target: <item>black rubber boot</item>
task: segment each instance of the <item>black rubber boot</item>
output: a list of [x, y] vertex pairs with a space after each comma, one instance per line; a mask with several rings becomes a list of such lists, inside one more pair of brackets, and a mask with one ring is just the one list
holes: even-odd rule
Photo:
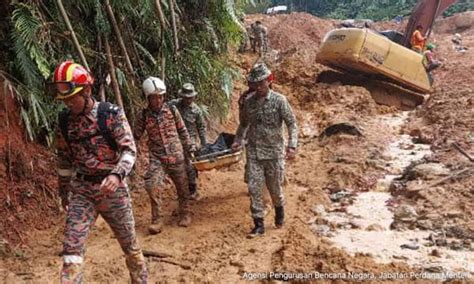
[[281, 228], [283, 226], [284, 222], [284, 207], [282, 206], [275, 206], [275, 225], [277, 228]]
[[189, 184], [189, 198], [192, 200], [199, 200], [200, 198], [199, 192], [198, 192], [197, 188], [197, 184]]
[[265, 231], [264, 226], [264, 222], [263, 218], [254, 218], [254, 222], [255, 226], [248, 235], [249, 238], [253, 238], [260, 235], [263, 235]]

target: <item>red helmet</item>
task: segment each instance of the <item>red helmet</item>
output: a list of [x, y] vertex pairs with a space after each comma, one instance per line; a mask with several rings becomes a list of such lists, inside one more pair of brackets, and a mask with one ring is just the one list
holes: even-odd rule
[[82, 66], [78, 64], [71, 61], [64, 61], [57, 66], [54, 73], [53, 82], [55, 86], [58, 93], [56, 99], [62, 100], [73, 96], [77, 94], [84, 89], [85, 86], [93, 84], [94, 80], [91, 74]]

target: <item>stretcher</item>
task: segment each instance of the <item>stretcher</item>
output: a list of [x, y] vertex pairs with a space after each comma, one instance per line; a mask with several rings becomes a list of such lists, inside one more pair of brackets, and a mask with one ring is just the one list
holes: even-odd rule
[[238, 162], [242, 159], [242, 153], [243, 153], [242, 149], [235, 151], [231, 149], [221, 151], [212, 153], [200, 156], [195, 157], [195, 158], [192, 162], [193, 166], [199, 171], [206, 171], [214, 169], [217, 169], [229, 166]]

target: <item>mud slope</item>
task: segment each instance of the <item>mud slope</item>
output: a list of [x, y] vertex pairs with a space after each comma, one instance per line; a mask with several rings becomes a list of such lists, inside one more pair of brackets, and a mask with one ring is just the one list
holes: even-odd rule
[[13, 94], [8, 84], [0, 78], [0, 211], [0, 239], [5, 245], [0, 247], [0, 256], [3, 249], [10, 253], [12, 246], [18, 247], [26, 244], [30, 240], [26, 232], [36, 229], [48, 229], [50, 225], [57, 223], [59, 212], [55, 199], [56, 191], [56, 177], [54, 168], [55, 162], [54, 155], [44, 147], [28, 142], [23, 130], [20, 118], [20, 107], [14, 99]]

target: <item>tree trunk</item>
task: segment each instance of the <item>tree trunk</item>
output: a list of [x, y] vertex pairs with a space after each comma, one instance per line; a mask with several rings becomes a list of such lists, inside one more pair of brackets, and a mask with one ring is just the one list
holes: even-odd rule
[[171, 17], [172, 26], [174, 43], [174, 51], [175, 55], [177, 54], [179, 49], [179, 45], [178, 36], [176, 19], [175, 10], [175, 4], [174, 0], [169, 0], [169, 4]]
[[165, 80], [165, 75], [166, 61], [164, 45], [164, 30], [162, 30], [161, 33], [161, 69], [161, 78], [164, 82]]
[[[101, 102], [105, 102], [106, 100], [105, 90], [104, 79], [104, 73], [102, 69], [103, 68], [101, 64], [96, 61], [94, 66], [99, 66], [97, 71], [98, 76], [96, 76], [96, 79], [99, 79], [99, 97]], [[102, 36], [101, 36], [100, 32], [98, 32], [97, 37], [97, 51], [101, 52], [103, 48]], [[102, 57], [95, 57], [99, 60], [102, 60]]]
[[162, 30], [165, 30], [167, 27], [166, 19], [165, 18], [161, 4], [161, 0], [155, 0], [155, 5], [157, 9], [157, 13], [159, 18]]
[[73, 41], [74, 44], [78, 53], [79, 53], [80, 58], [83, 65], [89, 72], [91, 70], [90, 69], [78, 40], [74, 31], [72, 27], [71, 23], [65, 10], [63, 5], [62, 0], [56, 0], [59, 9], [63, 19], [65, 22], [67, 27], [71, 34]]
[[111, 77], [111, 82], [112, 86], [115, 96], [117, 104], [123, 109], [123, 103], [122, 99], [118, 82], [116, 77], [115, 68], [109, 43], [108, 39], [104, 37], [104, 44], [106, 52], [109, 69], [109, 73]]
[[131, 75], [134, 76], [134, 72], [132, 64], [125, 45], [123, 39], [120, 29], [118, 26], [116, 19], [111, 6], [110, 4], [110, 0], [105, 0], [105, 2], [106, 10], [118, 41], [119, 41], [119, 45], [123, 55], [125, 59], [127, 68]]
[[103, 83], [100, 83], [99, 92], [99, 97], [101, 102], [105, 102], [106, 100], [105, 91], [105, 87]]

